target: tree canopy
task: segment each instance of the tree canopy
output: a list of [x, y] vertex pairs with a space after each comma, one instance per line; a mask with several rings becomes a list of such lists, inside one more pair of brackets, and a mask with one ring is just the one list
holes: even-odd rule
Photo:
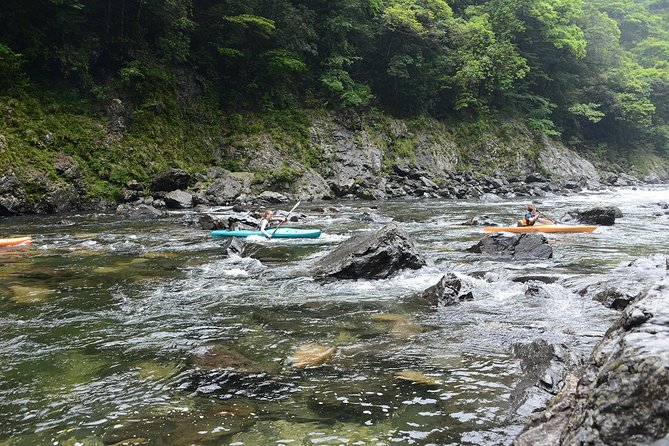
[[104, 98], [123, 92], [139, 105], [154, 102], [179, 88], [185, 77], [196, 79], [202, 90], [226, 112], [257, 111], [313, 106], [336, 109], [380, 107], [402, 116], [427, 114], [440, 118], [468, 119], [482, 115], [507, 114], [523, 119], [534, 131], [562, 137], [568, 143], [623, 147], [629, 140], [669, 156], [669, 2], [662, 0], [288, 0], [4, 0], [0, 18], [0, 94], [41, 85], [74, 87], [90, 97]]

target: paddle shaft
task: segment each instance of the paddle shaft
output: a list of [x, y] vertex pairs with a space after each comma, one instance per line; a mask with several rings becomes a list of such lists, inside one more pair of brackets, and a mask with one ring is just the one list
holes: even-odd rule
[[282, 221], [276, 226], [278, 227], [274, 228], [273, 229], [272, 235], [278, 230], [282, 223], [288, 220], [288, 218], [290, 215], [297, 207], [300, 203], [302, 201], [298, 201], [288, 213], [285, 218], [286, 219]]
[[545, 214], [543, 212], [537, 211], [539, 215], [543, 216], [552, 221], [556, 224], [558, 223], [557, 219], [552, 218], [552, 217]]

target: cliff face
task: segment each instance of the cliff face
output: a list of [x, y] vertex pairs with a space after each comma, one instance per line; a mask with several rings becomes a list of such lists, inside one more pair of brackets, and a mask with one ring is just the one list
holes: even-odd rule
[[[303, 112], [309, 117], [297, 133], [245, 123], [242, 130], [196, 122], [172, 122], [161, 115], [146, 118], [147, 112], [129, 111], [116, 99], [99, 118], [72, 115], [58, 120], [44, 111], [26, 111], [16, 104], [5, 105], [5, 110], [14, 110], [12, 125], [0, 129], [0, 215], [60, 212], [137, 200], [150, 195], [147, 185], [155, 175], [168, 168], [179, 168], [191, 174], [188, 190], [194, 197], [194, 204], [219, 204], [254, 200], [264, 191], [278, 192], [283, 200], [337, 198], [383, 199], [408, 196], [423, 197], [474, 198], [489, 194], [505, 196], [539, 196], [548, 192], [559, 193], [595, 186], [601, 183], [623, 185], [635, 181], [628, 177], [599, 172], [593, 164], [557, 142], [532, 135], [521, 123], [511, 121], [473, 130], [461, 124], [451, 126], [428, 118], [409, 120], [395, 119], [379, 113], [364, 115]], [[666, 161], [658, 160], [648, 178], [656, 180], [669, 178]]]

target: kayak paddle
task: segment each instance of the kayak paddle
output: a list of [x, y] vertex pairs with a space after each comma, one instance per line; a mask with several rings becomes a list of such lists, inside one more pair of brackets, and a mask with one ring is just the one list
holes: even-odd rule
[[558, 224], [558, 223], [557, 219], [555, 219], [543, 213], [544, 212], [537, 211], [540, 215], [552, 221], [553, 221], [554, 224]]
[[288, 220], [288, 218], [290, 215], [297, 207], [301, 202], [302, 201], [298, 201], [288, 213], [283, 221], [279, 222], [279, 223], [276, 228], [273, 228], [273, 230], [272, 234], [273, 234], [278, 230], [282, 223]]

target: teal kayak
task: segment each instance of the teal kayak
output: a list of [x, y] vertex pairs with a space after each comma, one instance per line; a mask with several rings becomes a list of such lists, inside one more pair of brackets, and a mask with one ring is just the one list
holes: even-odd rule
[[[321, 230], [313, 229], [285, 228], [280, 228], [272, 229], [270, 228], [265, 231], [274, 238], [318, 238], [321, 234]], [[260, 231], [256, 230], [215, 230], [210, 233], [214, 237], [244, 237], [255, 236], [266, 237]]]

